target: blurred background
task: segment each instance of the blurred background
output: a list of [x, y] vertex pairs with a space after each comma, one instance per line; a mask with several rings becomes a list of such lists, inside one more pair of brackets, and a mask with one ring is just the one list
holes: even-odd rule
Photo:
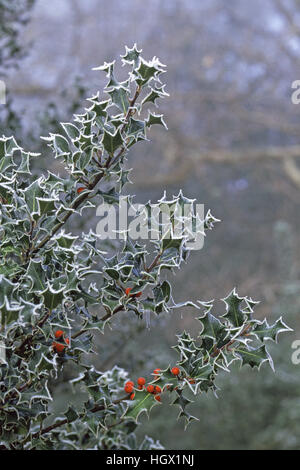
[[[21, 145], [28, 150], [42, 152], [34, 171], [41, 173], [47, 169], [63, 172], [58, 162], [53, 160], [38, 137], [58, 130], [57, 122], [69, 120], [74, 112], [80, 112], [86, 98], [105, 86], [105, 77], [91, 69], [124, 53], [125, 44], [131, 47], [136, 42], [146, 59], [155, 55], [169, 67], [164, 77], [170, 97], [159, 106], [170, 129], [167, 133], [160, 127], [151, 132], [151, 142], [138, 146], [129, 156], [133, 184], [126, 190], [136, 195], [136, 202], [155, 201], [161, 197], [165, 188], [170, 197], [182, 188], [186, 196], [194, 197], [222, 221], [207, 237], [203, 250], [193, 253], [188, 263], [173, 279], [175, 301], [223, 299], [235, 285], [239, 293], [261, 301], [257, 309], [258, 318], [267, 317], [271, 323], [279, 314], [295, 331], [284, 336], [279, 344], [271, 347], [275, 360], [275, 375], [265, 364], [259, 374], [247, 367], [242, 372], [236, 364], [231, 375], [224, 373], [219, 379], [220, 397], [202, 396], [192, 411], [200, 420], [184, 431], [182, 422], [176, 422], [176, 410], [156, 407], [150, 421], [143, 417], [141, 432], [155, 436], [168, 449], [300, 449], [300, 365], [291, 364], [292, 342], [300, 336], [300, 216], [300, 106], [292, 103], [292, 82], [300, 78], [300, 0], [230, 0], [172, 0], [141, 2], [137, 0], [51, 0], [0, 0], [0, 77], [7, 85], [7, 105], [0, 105], [0, 132], [5, 135], [16, 134]], [[184, 329], [193, 330], [195, 326], [191, 312], [187, 310], [158, 320], [151, 318], [150, 328], [130, 317], [115, 320], [115, 329], [97, 340], [97, 355], [90, 359], [102, 370], [116, 364], [129, 370], [133, 378], [174, 361], [175, 357], [170, 347], [177, 342], [175, 336]], [[76, 399], [71, 395], [67, 380], [73, 373], [70, 369], [53, 387], [60, 406]], [[69, 226], [74, 232], [96, 227], [97, 219], [92, 215]], [[223, 313], [223, 302], [217, 301], [217, 313]]]

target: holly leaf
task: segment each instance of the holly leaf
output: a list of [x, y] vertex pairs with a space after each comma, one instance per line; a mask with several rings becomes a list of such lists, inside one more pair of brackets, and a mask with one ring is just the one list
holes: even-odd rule
[[260, 346], [262, 347], [257, 348], [253, 348], [249, 346], [247, 347], [243, 346], [234, 348], [234, 352], [237, 357], [241, 359], [242, 365], [248, 364], [252, 368], [256, 367], [259, 369], [264, 362], [269, 362], [271, 368], [274, 370], [273, 362], [271, 357], [267, 350], [265, 345]]
[[269, 326], [269, 325], [266, 319], [265, 319], [261, 322], [256, 322], [255, 327], [252, 329], [251, 334], [254, 334], [259, 340], [264, 341], [265, 339], [269, 339], [277, 343], [277, 339], [279, 334], [282, 332], [288, 331], [292, 331], [291, 327], [290, 329], [283, 321], [281, 316], [273, 325]]

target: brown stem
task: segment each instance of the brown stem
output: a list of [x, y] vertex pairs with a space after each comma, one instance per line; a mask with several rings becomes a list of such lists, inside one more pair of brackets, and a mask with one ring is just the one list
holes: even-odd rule
[[[66, 424], [68, 424], [68, 419], [64, 419], [64, 420], [58, 422], [51, 425], [46, 428], [42, 429], [31, 436], [33, 438], [37, 438], [42, 435], [46, 434], [57, 428]], [[93, 413], [104, 410], [106, 407], [103, 405], [97, 405], [89, 411]], [[128, 400], [128, 395], [126, 395], [126, 396], [112, 402], [115, 405], [120, 403], [125, 400]]]
[[[71, 210], [63, 218], [60, 223], [56, 225], [50, 234], [45, 237], [33, 251], [30, 251], [29, 256], [34, 255], [50, 241], [60, 228], [66, 223], [73, 213], [73, 210], [75, 210], [89, 197], [89, 193], [85, 194], [82, 194], [70, 208]], [[128, 123], [128, 120], [132, 113], [132, 107], [135, 103], [142, 89], [138, 86], [135, 93], [134, 98], [130, 101], [130, 105], [125, 117], [125, 121], [121, 129], [122, 133]], [[93, 182], [90, 186], [90, 189], [93, 190], [101, 180], [105, 173], [104, 171], [96, 176]], [[114, 156], [110, 155], [106, 163], [106, 168], [110, 168], [109, 167]], [[116, 158], [119, 158], [126, 149], [124, 146], [120, 151]]]

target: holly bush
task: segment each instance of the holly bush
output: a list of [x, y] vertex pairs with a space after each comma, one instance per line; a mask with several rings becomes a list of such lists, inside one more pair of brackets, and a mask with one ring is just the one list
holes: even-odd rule
[[[228, 371], [232, 362], [238, 360], [241, 364], [259, 368], [266, 361], [272, 366], [272, 360], [265, 345], [266, 340], [277, 340], [278, 333], [289, 329], [281, 318], [271, 325], [253, 318], [256, 302], [247, 297], [239, 297], [235, 289], [224, 299], [225, 307], [223, 314], [212, 313], [213, 302], [175, 302], [168, 276], [186, 262], [191, 251], [189, 241], [200, 231], [207, 233], [217, 221], [209, 210], [200, 221], [192, 201], [181, 193], [169, 200], [164, 195], [156, 204], [149, 202], [138, 216], [139, 223], [149, 226], [153, 212], [169, 212], [169, 223], [157, 218], [156, 237], [144, 244], [131, 238], [126, 229], [107, 251], [102, 235], [93, 231], [76, 236], [66, 232], [66, 225], [72, 217], [77, 217], [104, 201], [110, 207], [116, 207], [124, 198], [133, 208], [133, 197], [122, 193], [129, 180], [127, 155], [132, 146], [146, 139], [152, 125], [166, 126], [162, 116], [152, 109], [159, 99], [168, 96], [161, 81], [165, 68], [156, 57], [147, 62], [135, 46], [126, 50], [120, 61], [130, 70], [125, 81], [118, 81], [115, 61], [95, 69], [105, 72], [108, 79], [103, 100], [99, 92], [88, 100], [89, 104], [82, 114], [74, 115], [73, 123], [62, 123], [61, 134], [51, 134], [45, 138], [55, 157], [64, 163], [65, 177], [49, 172], [40, 176], [31, 175], [31, 161], [41, 156], [23, 150], [13, 137], [1, 137], [0, 142], [0, 299], [1, 321], [0, 340], [2, 358], [0, 368], [0, 446], [4, 449], [161, 449], [160, 443], [148, 437], [138, 444], [135, 432], [141, 412], [149, 413], [154, 406], [167, 406], [163, 397], [170, 395], [186, 425], [196, 418], [190, 415], [188, 409], [191, 394], [196, 397], [210, 391], [217, 393], [216, 377], [221, 370]], [[191, 309], [197, 317], [199, 328], [192, 335], [185, 331], [178, 335], [174, 348], [178, 355], [171, 366], [158, 368], [133, 381], [127, 371], [115, 365], [112, 370], [98, 371], [91, 362], [95, 332], [109, 334], [115, 316], [129, 312], [139, 321], [150, 312], [155, 316], [185, 308]], [[78, 409], [71, 403], [61, 416], [53, 417], [52, 398], [48, 385], [71, 362], [76, 373], [71, 381], [75, 389], [79, 387], [86, 395], [86, 401]], [[177, 223], [189, 219], [191, 227], [178, 236], [174, 229]], [[182, 207], [189, 208], [182, 216]]]

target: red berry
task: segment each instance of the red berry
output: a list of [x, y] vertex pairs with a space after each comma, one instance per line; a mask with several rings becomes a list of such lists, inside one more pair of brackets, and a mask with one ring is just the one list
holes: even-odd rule
[[132, 393], [134, 389], [133, 385], [128, 383], [127, 383], [124, 388], [125, 392], [128, 393]]
[[134, 386], [134, 382], [132, 381], [128, 381], [124, 384], [126, 385], [129, 384], [133, 386]]
[[155, 390], [153, 385], [148, 385], [147, 388], [148, 393], [154, 393], [154, 389]]
[[157, 393], [161, 393], [161, 388], [159, 386], [155, 386], [155, 391], [156, 395]]
[[65, 341], [69, 346], [70, 342], [69, 338], [66, 338]]
[[130, 292], [132, 289], [133, 288], [126, 288], [125, 291], [126, 295], [129, 296]]
[[156, 369], [152, 372], [156, 375], [159, 375], [159, 371], [160, 373], [161, 369], [156, 368], [158, 369]]
[[77, 189], [77, 193], [80, 194], [85, 190], [87, 189], [84, 187], [80, 187], [78, 188]]
[[146, 382], [145, 378], [141, 377], [140, 376], [137, 380], [138, 385], [142, 386], [145, 385]]
[[144, 386], [142, 385], [138, 385], [138, 390], [143, 390], [144, 388]]
[[156, 400], [159, 402], [161, 402], [161, 396], [160, 395], [157, 395], [154, 397], [155, 399]]
[[173, 367], [171, 370], [172, 374], [176, 376], [180, 374], [180, 369], [177, 367]]
[[134, 400], [135, 397], [135, 393], [132, 393], [130, 396], [130, 400]]
[[54, 343], [53, 341], [52, 346], [57, 353], [60, 353], [64, 351], [64, 348], [67, 347], [63, 344], [55, 342]]
[[189, 383], [191, 384], [195, 384], [195, 380], [193, 379], [189, 379]]
[[140, 297], [142, 294], [142, 292], [139, 292], [135, 294], [130, 294], [130, 293], [132, 289], [133, 288], [129, 288], [129, 287], [125, 289], [125, 293], [127, 296], [134, 297]]
[[62, 330], [57, 330], [55, 333], [55, 338], [57, 338], [57, 339], [64, 335], [64, 331]]

